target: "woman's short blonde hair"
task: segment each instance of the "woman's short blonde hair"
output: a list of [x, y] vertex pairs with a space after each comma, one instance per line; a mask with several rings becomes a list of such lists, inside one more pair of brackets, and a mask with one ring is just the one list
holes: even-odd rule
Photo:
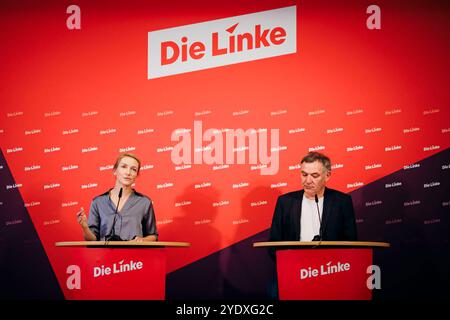
[[128, 157], [132, 158], [137, 161], [138, 165], [138, 168], [137, 173], [139, 173], [141, 165], [141, 162], [137, 156], [133, 154], [129, 153], [123, 153], [119, 155], [115, 163], [113, 168], [114, 170], [115, 171], [118, 167], [120, 163], [120, 162], [123, 158]]

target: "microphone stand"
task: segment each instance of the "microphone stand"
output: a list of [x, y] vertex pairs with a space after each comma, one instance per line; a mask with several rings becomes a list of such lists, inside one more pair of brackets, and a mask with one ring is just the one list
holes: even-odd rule
[[315, 194], [315, 200], [317, 208], [317, 210], [319, 221], [319, 235], [315, 235], [312, 241], [319, 241], [319, 244], [316, 246], [320, 246], [320, 245], [322, 241], [322, 225], [320, 213], [318, 202], [319, 204], [319, 202], [317, 194]]
[[122, 196], [123, 189], [121, 187], [118, 196], [118, 202], [115, 210], [113, 223], [111, 231], [109, 235], [107, 235], [105, 239], [107, 242], [112, 241], [123, 241], [119, 236], [115, 234], [115, 226], [117, 218], [118, 213], [117, 213], [120, 200]]

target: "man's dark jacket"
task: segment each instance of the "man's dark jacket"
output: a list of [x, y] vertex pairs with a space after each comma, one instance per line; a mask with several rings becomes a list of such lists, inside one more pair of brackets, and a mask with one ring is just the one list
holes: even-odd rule
[[[321, 222], [322, 241], [353, 241], [357, 240], [357, 234], [355, 216], [351, 196], [333, 189], [325, 188], [323, 210]], [[300, 228], [302, 202], [304, 191], [300, 190], [279, 196], [277, 201], [270, 232], [270, 241], [299, 241], [301, 226]]]

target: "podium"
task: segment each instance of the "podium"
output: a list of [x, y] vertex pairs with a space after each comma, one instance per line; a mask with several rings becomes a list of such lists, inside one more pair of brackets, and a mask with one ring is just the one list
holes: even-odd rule
[[309, 242], [291, 241], [283, 241], [279, 242], [265, 242], [253, 243], [255, 248], [266, 248], [276, 250], [277, 273], [279, 296], [279, 300], [372, 300], [371, 284], [372, 280], [372, 270], [378, 271], [372, 261], [373, 248], [386, 248], [390, 246], [388, 243], [380, 242], [326, 241], [313, 241]]
[[66, 299], [71, 300], [165, 300], [166, 260], [166, 248], [178, 248], [189, 247], [190, 243], [180, 242], [156, 242], [110, 241], [79, 241], [75, 242], [55, 242], [58, 257], [55, 269], [56, 275]]

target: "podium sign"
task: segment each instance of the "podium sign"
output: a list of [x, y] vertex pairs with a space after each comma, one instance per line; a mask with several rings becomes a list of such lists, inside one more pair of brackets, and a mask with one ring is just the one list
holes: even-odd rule
[[65, 242], [56, 243], [59, 258], [55, 268], [55, 272], [66, 299], [75, 300], [165, 300], [166, 258], [166, 247], [188, 247], [189, 243], [165, 242], [144, 242], [140, 243], [126, 242], [97, 242]]
[[124, 249], [120, 248], [79, 248], [73, 247], [61, 249], [61, 257], [64, 261], [62, 268], [56, 271], [59, 282], [62, 286], [65, 298], [70, 300], [129, 299], [146, 299], [163, 300], [165, 296], [165, 284], [166, 256], [162, 248], [146, 250], [131, 248]]
[[280, 300], [372, 300], [372, 292], [368, 285], [372, 286], [372, 259], [373, 248], [390, 248], [390, 243], [379, 242], [337, 241], [313, 241], [309, 242], [291, 241], [255, 242], [254, 247], [269, 249], [276, 252], [277, 269], [279, 296]]
[[301, 250], [281, 250], [277, 251], [277, 266], [279, 293], [280, 300], [371, 300], [372, 296], [372, 292], [367, 285], [367, 280], [371, 274], [367, 274], [367, 269], [372, 263], [372, 249], [305, 249]]

